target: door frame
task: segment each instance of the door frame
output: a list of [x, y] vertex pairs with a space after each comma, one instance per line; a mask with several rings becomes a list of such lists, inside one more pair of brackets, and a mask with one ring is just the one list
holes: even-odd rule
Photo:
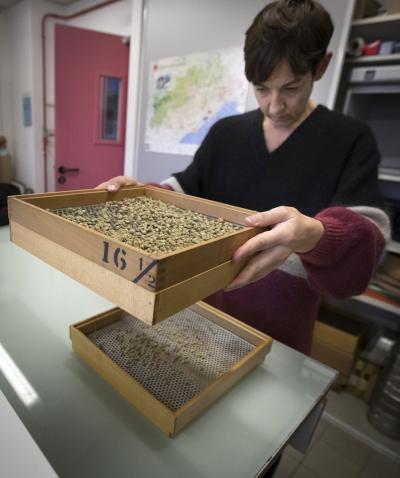
[[132, 0], [132, 12], [131, 33], [129, 63], [128, 86], [126, 119], [125, 138], [124, 175], [128, 175], [137, 177], [138, 163], [138, 148], [140, 128], [140, 119], [141, 115], [140, 106], [140, 93], [143, 89], [144, 56], [143, 53], [145, 45], [143, 32], [145, 29], [147, 10], [145, 4], [145, 0]]
[[[51, 61], [50, 55], [55, 49], [55, 24], [74, 26], [74, 24], [56, 18], [45, 11], [37, 14], [37, 22], [44, 20], [42, 15], [49, 16], [45, 36], [45, 47], [41, 47], [38, 38], [33, 38], [36, 53], [40, 59], [38, 73], [41, 69], [43, 74], [35, 83], [32, 94], [34, 118], [33, 127], [35, 156], [39, 159], [35, 167], [37, 180], [32, 185], [36, 191], [45, 191], [44, 154], [44, 147], [46, 147], [47, 155], [46, 169], [48, 178], [47, 191], [55, 191], [55, 177], [54, 173], [55, 165], [54, 126], [55, 61]], [[139, 120], [140, 93], [142, 82], [142, 73], [143, 63], [141, 57], [143, 46], [142, 32], [145, 19], [145, 0], [128, 0], [132, 2], [130, 30], [126, 40], [130, 42], [128, 76], [128, 89], [126, 99], [127, 103], [125, 125], [124, 174], [135, 175]], [[44, 131], [43, 108], [46, 109], [48, 120], [47, 131]], [[49, 53], [43, 57], [39, 51], [44, 49]], [[119, 34], [111, 30], [103, 33]], [[65, 9], [61, 8], [59, 13], [63, 13]], [[44, 88], [44, 81], [49, 86]]]

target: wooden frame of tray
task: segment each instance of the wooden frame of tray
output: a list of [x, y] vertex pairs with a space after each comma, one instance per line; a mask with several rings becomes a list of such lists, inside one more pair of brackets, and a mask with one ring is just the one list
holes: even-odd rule
[[74, 351], [94, 369], [144, 415], [166, 434], [172, 437], [201, 413], [228, 390], [262, 362], [271, 348], [272, 339], [266, 335], [203, 302], [199, 302], [190, 307], [190, 309], [254, 345], [254, 349], [225, 373], [209, 384], [195, 397], [175, 412], [171, 410], [119, 366], [91, 341], [86, 336], [92, 332], [107, 326], [118, 320], [124, 314], [121, 310], [116, 308], [73, 325], [70, 328], [70, 336]]
[[151, 325], [165, 318], [226, 286], [244, 266], [244, 262], [234, 263], [231, 259], [235, 250], [250, 238], [263, 230], [259, 228], [245, 227], [239, 230], [202, 243], [165, 254], [151, 254], [68, 220], [53, 213], [52, 209], [99, 204], [109, 201], [145, 195], [187, 209], [245, 226], [244, 220], [252, 211], [150, 186], [126, 187], [112, 194], [104, 190], [83, 190], [9, 197], [9, 212], [12, 241], [101, 295], [131, 314]]

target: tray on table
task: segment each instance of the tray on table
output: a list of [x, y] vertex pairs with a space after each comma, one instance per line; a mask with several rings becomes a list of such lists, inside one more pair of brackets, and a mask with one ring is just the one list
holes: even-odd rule
[[114, 309], [69, 327], [74, 351], [140, 411], [167, 435], [172, 437], [264, 360], [271, 347], [272, 341], [270, 337], [202, 302], [197, 303], [152, 327], [133, 317], [120, 309]]

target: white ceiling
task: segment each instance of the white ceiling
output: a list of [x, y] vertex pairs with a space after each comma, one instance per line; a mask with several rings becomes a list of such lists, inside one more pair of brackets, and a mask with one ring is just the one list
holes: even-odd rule
[[[0, 0], [0, 10], [8, 8], [16, 4], [22, 0]], [[66, 5], [74, 3], [75, 2], [79, 0], [48, 0], [49, 2], [62, 5]]]

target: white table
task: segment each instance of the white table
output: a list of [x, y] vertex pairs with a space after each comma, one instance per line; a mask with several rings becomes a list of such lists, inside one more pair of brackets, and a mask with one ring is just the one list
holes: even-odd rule
[[20, 420], [0, 389], [0, 476], [7, 478], [19, 478], [23, 477], [38, 478], [54, 478], [57, 476]]
[[55, 471], [61, 478], [158, 477], [168, 478], [199, 477], [237, 478], [256, 476], [286, 444], [307, 417], [313, 422], [313, 414], [335, 378], [335, 371], [275, 341], [266, 361], [172, 440], [167, 438], [71, 351], [68, 326], [114, 306], [110, 303], [9, 242], [9, 229], [3, 226], [0, 230], [0, 344], [24, 378], [22, 384], [7, 377], [4, 361], [0, 361], [0, 389]]

